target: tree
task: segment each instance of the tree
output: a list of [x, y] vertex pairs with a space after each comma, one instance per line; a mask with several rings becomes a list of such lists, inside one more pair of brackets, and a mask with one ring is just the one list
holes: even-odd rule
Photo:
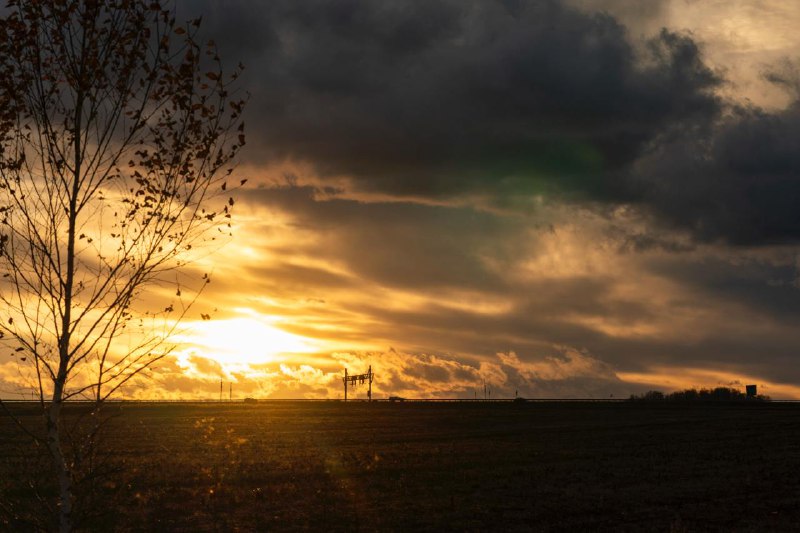
[[[231, 88], [242, 67], [225, 76], [213, 42], [201, 44], [198, 39], [199, 20], [177, 23], [173, 10], [156, 0], [10, 0], [0, 24], [0, 266], [2, 270], [0, 331], [20, 362], [28, 368], [46, 423], [44, 442], [55, 465], [59, 490], [59, 530], [68, 532], [73, 524], [74, 483], [82, 442], [65, 442], [63, 406], [68, 399], [91, 398], [98, 407], [133, 378], [170, 352], [169, 333], [194, 300], [184, 301], [177, 276], [212, 230], [229, 228], [233, 199], [227, 196], [232, 159], [244, 143], [242, 113], [243, 99]], [[178, 299], [155, 313], [140, 307], [147, 288], [162, 289], [170, 279]], [[141, 319], [160, 319], [167, 328], [145, 332], [132, 344], [120, 335]]]

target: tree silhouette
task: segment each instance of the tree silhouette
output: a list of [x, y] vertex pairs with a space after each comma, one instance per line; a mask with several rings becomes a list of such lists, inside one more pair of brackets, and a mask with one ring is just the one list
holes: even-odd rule
[[[73, 490], [82, 441], [65, 442], [63, 406], [68, 399], [91, 398], [98, 407], [117, 390], [169, 352], [169, 332], [193, 302], [172, 285], [178, 300], [156, 312], [140, 308], [145, 288], [176, 282], [178, 273], [214, 229], [227, 230], [234, 201], [227, 196], [231, 160], [244, 143], [241, 115], [243, 100], [231, 87], [242, 66], [225, 76], [213, 42], [198, 42], [199, 19], [183, 24], [175, 21], [174, 10], [155, 0], [11, 0], [0, 23], [0, 261], [2, 267], [0, 332], [29, 373], [47, 424], [44, 441], [58, 473], [60, 531], [73, 527]], [[123, 342], [120, 335], [143, 319], [165, 325]]]
[[717, 387], [713, 389], [702, 388], [699, 390], [693, 388], [676, 391], [666, 394], [660, 391], [652, 390], [640, 395], [631, 395], [629, 400], [636, 401], [664, 401], [687, 402], [707, 402], [711, 401], [722, 402], [745, 401], [769, 401], [770, 397], [762, 395], [750, 397], [739, 390], [728, 387]]

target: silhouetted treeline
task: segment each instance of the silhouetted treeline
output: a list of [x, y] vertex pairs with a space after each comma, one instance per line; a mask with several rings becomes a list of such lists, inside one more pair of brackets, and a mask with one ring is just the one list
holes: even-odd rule
[[687, 389], [666, 394], [660, 391], [654, 390], [638, 395], [630, 395], [630, 401], [684, 401], [688, 402], [697, 401], [768, 401], [770, 398], [764, 395], [760, 395], [749, 397], [744, 393], [736, 389], [725, 387], [718, 387], [713, 389]]

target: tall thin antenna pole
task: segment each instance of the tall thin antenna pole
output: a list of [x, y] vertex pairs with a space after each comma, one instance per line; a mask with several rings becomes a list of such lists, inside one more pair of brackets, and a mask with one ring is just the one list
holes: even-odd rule
[[348, 390], [348, 373], [347, 368], [345, 368], [344, 385], [344, 401], [347, 402]]
[[229, 382], [229, 401], [232, 401], [232, 382]]
[[371, 389], [373, 378], [372, 369], [371, 371], [371, 366], [370, 364], [368, 371], [368, 379], [369, 383], [368, 394], [368, 402], [371, 402]]
[[220, 383], [219, 401], [220, 402], [222, 402], [223, 383], [223, 380], [221, 380]]

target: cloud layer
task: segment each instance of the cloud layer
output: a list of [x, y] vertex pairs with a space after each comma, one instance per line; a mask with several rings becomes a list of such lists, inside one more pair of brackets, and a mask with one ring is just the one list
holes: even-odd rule
[[[206, 31], [222, 44], [226, 56], [241, 58], [250, 65], [247, 84], [253, 95], [250, 107], [250, 158], [264, 165], [303, 164], [316, 179], [344, 178], [350, 189], [414, 198], [445, 199], [482, 195], [496, 205], [508, 205], [511, 198], [536, 196], [603, 205], [633, 205], [700, 241], [752, 245], [799, 241], [800, 228], [794, 207], [800, 194], [797, 176], [800, 164], [794, 150], [800, 125], [797, 107], [769, 112], [730, 98], [736, 95], [724, 73], [735, 65], [711, 68], [695, 35], [656, 27], [659, 20], [677, 19], [675, 2], [656, 2], [647, 9], [632, 10], [616, 2], [490, 1], [298, 2], [286, 0], [255, 5], [245, 2], [194, 6], [207, 13]], [[767, 79], [797, 97], [797, 77], [788, 62], [767, 70]], [[728, 58], [735, 43], [729, 39], [720, 45]], [[642, 26], [627, 29], [621, 21]]]
[[[797, 397], [800, 303], [798, 262], [800, 238], [800, 86], [795, 59], [776, 57], [789, 47], [800, 13], [766, 0], [742, 2], [740, 11], [717, 2], [690, 3], [668, 0], [635, 4], [613, 0], [393, 0], [275, 0], [264, 2], [206, 0], [178, 5], [179, 17], [204, 13], [203, 31], [220, 45], [223, 60], [248, 65], [242, 84], [251, 94], [247, 119], [248, 150], [239, 173], [251, 180], [237, 200], [236, 237], [223, 251], [224, 259], [204, 259], [197, 269], [215, 273], [201, 312], [223, 319], [270, 317], [280, 329], [310, 341], [318, 350], [312, 354], [273, 354], [257, 339], [251, 366], [228, 365], [198, 347], [160, 369], [158, 393], [203, 397], [216, 389], [220, 376], [236, 382], [244, 395], [327, 397], [337, 392], [342, 365], [378, 367], [380, 394], [470, 397], [486, 377], [501, 395], [570, 396], [624, 394], [650, 387], [712, 386], [748, 379]], [[759, 107], [750, 98], [755, 86], [783, 92], [783, 100], [764, 96]]]
[[259, 126], [249, 131], [256, 146], [248, 156], [262, 162], [300, 161], [310, 164], [318, 177], [345, 176], [359, 189], [416, 197], [449, 197], [475, 193], [506, 195], [546, 193], [625, 202], [637, 194], [622, 171], [661, 136], [680, 130], [706, 127], [718, 114], [722, 104], [713, 92], [722, 80], [704, 64], [698, 45], [687, 36], [663, 30], [638, 49], [631, 42], [626, 28], [608, 14], [583, 12], [553, 0], [542, 2], [366, 2], [350, 0], [343, 2], [271, 2], [253, 10], [252, 3], [234, 3], [210, 12], [208, 33], [220, 36], [249, 35], [248, 46], [229, 40], [225, 52], [252, 64], [248, 79], [254, 97], [248, 112]]

